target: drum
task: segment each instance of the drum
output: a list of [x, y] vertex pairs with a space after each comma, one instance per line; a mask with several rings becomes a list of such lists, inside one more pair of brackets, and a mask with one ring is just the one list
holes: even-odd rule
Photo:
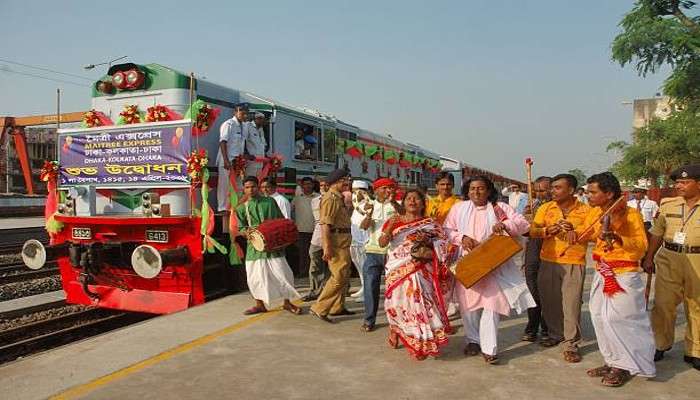
[[493, 235], [459, 260], [451, 269], [456, 278], [460, 281], [465, 288], [469, 288], [474, 285], [523, 249], [519, 242], [510, 236], [500, 235]]
[[253, 248], [258, 251], [272, 252], [281, 250], [297, 241], [298, 235], [298, 231], [294, 222], [290, 219], [274, 219], [264, 221], [256, 228], [251, 231], [249, 236], [249, 240]]

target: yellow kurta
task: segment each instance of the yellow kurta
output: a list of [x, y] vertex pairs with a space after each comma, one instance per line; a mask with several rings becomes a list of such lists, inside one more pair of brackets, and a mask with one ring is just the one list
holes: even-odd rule
[[432, 218], [442, 225], [448, 214], [453, 205], [454, 205], [462, 200], [457, 195], [453, 195], [443, 200], [439, 196], [429, 197], [426, 206], [426, 216]]

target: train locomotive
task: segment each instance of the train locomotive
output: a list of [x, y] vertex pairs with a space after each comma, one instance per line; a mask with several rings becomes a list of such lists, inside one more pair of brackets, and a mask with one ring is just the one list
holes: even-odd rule
[[[115, 309], [162, 314], [176, 312], [197, 305], [218, 294], [245, 289], [244, 269], [232, 264], [230, 256], [207, 248], [211, 242], [232, 252], [224, 214], [211, 215], [217, 203], [216, 190], [206, 190], [216, 185], [217, 168], [215, 164], [221, 123], [230, 118], [237, 104], [246, 103], [250, 112], [263, 113], [265, 122], [263, 127], [268, 155], [273, 155], [282, 163], [272, 170], [284, 195], [292, 196], [300, 179], [306, 176], [320, 178], [336, 168], [347, 168], [355, 178], [372, 180], [380, 176], [392, 176], [403, 187], [430, 185], [441, 168], [440, 155], [391, 137], [366, 130], [315, 110], [287, 105], [252, 93], [215, 84], [158, 64], [141, 65], [127, 63], [113, 66], [92, 88], [92, 110], [86, 114], [82, 127], [58, 130], [58, 160], [44, 172], [49, 189], [46, 218], [51, 240], [48, 247], [33, 239], [25, 243], [22, 253], [25, 264], [32, 269], [39, 269], [51, 258], [57, 259], [67, 302]], [[203, 190], [188, 172], [192, 154], [207, 154], [205, 168], [209, 177]], [[209, 118], [203, 130], [200, 118]]]

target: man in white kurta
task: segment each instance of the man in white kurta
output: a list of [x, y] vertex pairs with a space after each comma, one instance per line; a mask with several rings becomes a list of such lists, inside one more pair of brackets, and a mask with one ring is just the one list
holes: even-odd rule
[[[511, 258], [469, 289], [458, 283], [455, 288], [462, 316], [466, 340], [465, 355], [477, 355], [480, 351], [486, 363], [497, 363], [497, 330], [501, 315], [508, 316], [513, 309], [519, 314], [536, 305], [527, 287], [523, 274]], [[515, 212], [508, 204], [495, 202], [493, 185], [486, 177], [477, 177], [469, 182], [469, 200], [453, 205], [443, 225], [451, 241], [456, 245], [461, 246], [465, 254], [494, 234], [506, 234], [518, 237], [529, 230], [529, 224], [521, 214]]]
[[292, 209], [291, 204], [289, 200], [283, 195], [277, 192], [277, 183], [275, 177], [269, 177], [262, 180], [260, 185], [260, 189], [263, 195], [270, 197], [276, 202], [282, 214], [283, 218], [287, 219], [291, 219]]
[[352, 197], [353, 211], [351, 217], [351, 232], [352, 240], [350, 249], [351, 259], [358, 272], [361, 283], [361, 288], [350, 296], [361, 302], [364, 300], [363, 293], [364, 286], [363, 267], [366, 257], [365, 246], [369, 238], [367, 231], [360, 228], [360, 225], [365, 217], [365, 206], [370, 199], [368, 193], [369, 186], [367, 182], [362, 180], [354, 180], [352, 183]]
[[247, 108], [243, 105], [237, 105], [234, 109], [234, 116], [228, 120], [224, 121], [220, 127], [219, 150], [217, 154], [218, 177], [217, 186], [217, 193], [218, 211], [227, 211], [229, 207], [229, 192], [230, 182], [229, 174], [233, 166], [233, 160], [240, 155], [245, 154], [245, 144], [248, 132], [247, 125], [245, 121], [247, 116]]
[[263, 164], [260, 159], [265, 157], [267, 144], [266, 142], [264, 129], [265, 117], [262, 113], [256, 111], [253, 121], [246, 124], [247, 126], [246, 153], [250, 156], [250, 159], [246, 165], [246, 176], [258, 176], [258, 174], [262, 168]]
[[[246, 271], [248, 287], [256, 305], [245, 311], [246, 315], [266, 312], [271, 302], [281, 299], [285, 300], [282, 308], [294, 314], [301, 314], [301, 309], [290, 302], [290, 299], [301, 297], [295, 289], [293, 273], [284, 256], [283, 252], [268, 252], [256, 250], [249, 240], [246, 252]], [[247, 238], [250, 231], [260, 225], [263, 221], [282, 218], [279, 208], [273, 199], [259, 195], [257, 177], [246, 177], [243, 186], [246, 201], [236, 208], [236, 216], [241, 234]]]

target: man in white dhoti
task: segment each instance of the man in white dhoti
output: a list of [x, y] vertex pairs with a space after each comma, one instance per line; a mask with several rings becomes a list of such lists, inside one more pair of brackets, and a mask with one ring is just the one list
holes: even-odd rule
[[[497, 330], [501, 315], [508, 316], [513, 309], [518, 313], [524, 312], [530, 307], [534, 307], [535, 303], [527, 287], [524, 276], [511, 258], [497, 269], [468, 289], [457, 282], [455, 290], [460, 306], [465, 331], [466, 345], [464, 352], [466, 356], [482, 354], [485, 361], [489, 364], [497, 363]], [[443, 225], [453, 243], [462, 247], [463, 252], [467, 253], [494, 234], [506, 234], [518, 237], [529, 230], [529, 222], [506, 203], [497, 202], [498, 194], [493, 184], [487, 177], [478, 176], [470, 179], [465, 186], [468, 188], [468, 201], [457, 203], [451, 209]]]
[[[654, 377], [656, 372], [654, 362], [655, 345], [649, 317], [646, 311], [644, 294], [645, 288], [639, 263], [647, 250], [647, 240], [642, 216], [638, 210], [621, 202], [612, 210], [608, 210], [622, 194], [618, 180], [609, 171], [591, 176], [587, 181], [589, 206], [593, 207], [583, 227], [592, 227], [587, 234], [584, 230], [579, 241], [594, 240], [593, 258], [596, 262], [596, 270], [591, 287], [589, 304], [591, 316], [600, 351], [606, 364], [586, 371], [590, 377], [602, 377], [602, 384], [608, 386], [621, 386], [633, 376]], [[601, 217], [607, 211], [609, 215]]]
[[368, 194], [369, 186], [367, 182], [362, 180], [357, 179], [352, 181], [352, 199], [353, 211], [351, 217], [351, 234], [352, 240], [350, 249], [351, 259], [358, 272], [360, 278], [361, 286], [359, 290], [351, 295], [357, 302], [362, 302], [364, 298], [363, 295], [364, 291], [363, 266], [366, 259], [365, 245], [369, 239], [369, 235], [367, 231], [360, 228], [360, 226], [366, 215], [365, 204], [372, 201]]
[[[286, 260], [283, 252], [261, 252], [252, 247], [249, 240], [246, 252], [246, 270], [248, 287], [252, 296], [255, 300], [255, 305], [243, 313], [248, 315], [266, 312], [270, 303], [280, 299], [284, 300], [283, 308], [294, 314], [301, 314], [302, 310], [290, 302], [290, 299], [300, 297], [299, 293], [295, 290], [293, 273]], [[284, 218], [276, 203], [272, 198], [259, 195], [257, 177], [250, 176], [245, 179], [243, 184], [245, 201], [236, 208], [236, 213], [241, 234], [247, 238], [251, 229], [256, 227], [266, 220]]]

